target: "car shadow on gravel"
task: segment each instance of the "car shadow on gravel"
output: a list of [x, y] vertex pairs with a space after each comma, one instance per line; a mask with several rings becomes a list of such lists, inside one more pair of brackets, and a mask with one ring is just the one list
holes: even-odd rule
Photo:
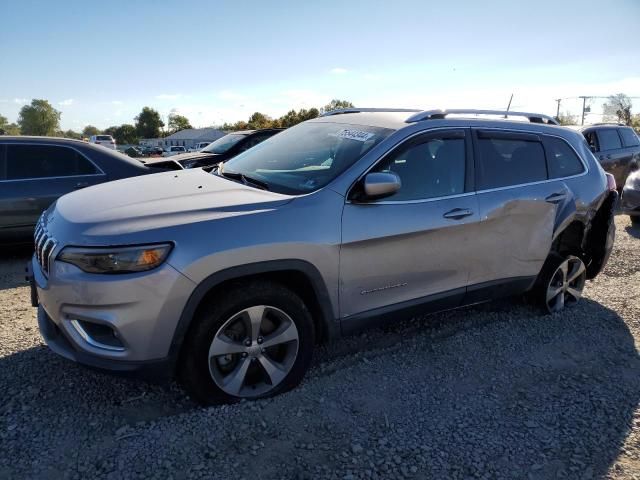
[[0, 256], [0, 290], [11, 289], [17, 287], [29, 285], [25, 279], [25, 268], [33, 252], [33, 247], [24, 245], [14, 246], [2, 246], [2, 253]]
[[[134, 461], [152, 471], [165, 450], [180, 448], [199, 456], [196, 439], [210, 438], [210, 447], [223, 456], [230, 445], [264, 443], [271, 446], [270, 455], [261, 460], [250, 448], [228, 451], [234, 461], [263, 478], [311, 478], [328, 464], [334, 472], [377, 470], [384, 479], [398, 468], [395, 458], [424, 477], [450, 478], [485, 474], [505, 478], [596, 478], [604, 475], [619, 456], [640, 398], [640, 358], [627, 325], [617, 313], [587, 298], [576, 307], [561, 314], [544, 316], [513, 299], [407, 321], [346, 338], [321, 349], [303, 386], [285, 395], [258, 403], [261, 413], [255, 428], [227, 430], [204, 410], [195, 407], [175, 384], [157, 385], [115, 377], [80, 367], [53, 354], [43, 345], [0, 358], [0, 439], [7, 459], [26, 451], [46, 451], [46, 458], [69, 459], [91, 439], [96, 459], [120, 454], [121, 443], [139, 436], [154, 440], [154, 448], [141, 451]], [[251, 404], [243, 403], [224, 411], [251, 420]], [[188, 435], [182, 429], [183, 420], [171, 422], [177, 413], [193, 417]], [[215, 459], [185, 457], [185, 462], [200, 462], [215, 472]], [[281, 433], [265, 437], [258, 422], [263, 420]], [[281, 470], [295, 455], [299, 464], [289, 473]], [[314, 412], [310, 415], [282, 415], [283, 411]], [[389, 467], [376, 464], [378, 459], [389, 459]], [[402, 370], [389, 371], [388, 365], [403, 366]], [[84, 454], [91, 460], [93, 449], [86, 449]], [[156, 432], [180, 432], [156, 436]], [[368, 455], [374, 467], [367, 467]]]
[[632, 237], [640, 239], [640, 226], [637, 226], [629, 225], [625, 227], [625, 231]]

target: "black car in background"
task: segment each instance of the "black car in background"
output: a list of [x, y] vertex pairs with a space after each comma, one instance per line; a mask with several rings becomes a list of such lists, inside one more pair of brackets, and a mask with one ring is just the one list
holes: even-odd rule
[[605, 171], [612, 174], [615, 178], [618, 189], [622, 195], [620, 204], [622, 213], [629, 214], [634, 225], [640, 224], [640, 172], [640, 139], [633, 128], [620, 124], [595, 124], [578, 129], [584, 136], [592, 151]]
[[211, 143], [203, 149], [197, 152], [181, 154], [167, 158], [146, 160], [145, 165], [156, 168], [175, 169], [204, 168], [208, 170], [220, 162], [225, 162], [243, 152], [285, 129], [277, 128], [270, 129], [250, 130], [238, 131], [230, 133], [222, 137]]
[[32, 240], [34, 227], [41, 213], [53, 202], [61, 196], [72, 191], [108, 181], [151, 173], [159, 171], [145, 166], [138, 161], [114, 150], [77, 140], [46, 137], [22, 137], [0, 136], [0, 243], [18, 243]]

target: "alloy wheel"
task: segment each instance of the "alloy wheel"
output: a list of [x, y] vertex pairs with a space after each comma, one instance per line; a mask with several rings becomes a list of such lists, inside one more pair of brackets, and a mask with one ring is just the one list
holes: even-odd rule
[[559, 265], [553, 274], [547, 287], [546, 296], [546, 305], [549, 312], [553, 313], [561, 310], [567, 306], [573, 306], [578, 302], [582, 295], [586, 279], [586, 267], [579, 257], [569, 256]]
[[283, 311], [273, 306], [259, 305], [244, 309], [231, 316], [216, 333], [210, 345], [208, 358], [210, 374], [217, 386], [227, 394], [237, 397], [253, 397], [267, 394], [283, 381], [295, 363], [298, 354], [299, 340], [298, 330], [293, 320]]

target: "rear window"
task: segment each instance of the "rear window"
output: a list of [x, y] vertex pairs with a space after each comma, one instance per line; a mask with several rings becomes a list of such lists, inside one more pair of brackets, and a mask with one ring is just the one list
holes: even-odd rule
[[584, 171], [584, 166], [575, 152], [564, 140], [553, 137], [547, 137], [546, 140], [548, 166], [550, 178], [559, 178], [571, 176], [579, 174]]
[[627, 147], [637, 146], [640, 145], [640, 140], [634, 130], [630, 128], [620, 128], [619, 131], [624, 146]]
[[599, 142], [599, 146], [601, 151], [617, 149], [623, 148], [616, 128], [610, 128], [608, 129], [601, 129], [597, 131], [598, 138]]
[[542, 144], [536, 141], [527, 141], [515, 139], [499, 138], [491, 138], [483, 135], [484, 138], [478, 138], [479, 168], [478, 190], [483, 190], [542, 181], [547, 179], [547, 170], [544, 150]]
[[99, 173], [95, 166], [75, 150], [71, 148], [59, 146], [29, 145], [7, 145], [6, 179], [11, 180], [86, 175]]
[[111, 141], [112, 139], [112, 137], [107, 135], [98, 135], [96, 138], [97, 140], [102, 141]]

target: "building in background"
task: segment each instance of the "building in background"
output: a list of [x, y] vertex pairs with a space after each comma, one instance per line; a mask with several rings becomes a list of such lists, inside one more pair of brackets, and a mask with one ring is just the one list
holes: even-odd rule
[[166, 148], [170, 146], [183, 146], [187, 148], [194, 148], [197, 143], [204, 142], [212, 142], [225, 135], [223, 131], [213, 128], [201, 128], [197, 129], [185, 129], [163, 138], [142, 139], [139, 144], [150, 146], [159, 146], [163, 148]]

